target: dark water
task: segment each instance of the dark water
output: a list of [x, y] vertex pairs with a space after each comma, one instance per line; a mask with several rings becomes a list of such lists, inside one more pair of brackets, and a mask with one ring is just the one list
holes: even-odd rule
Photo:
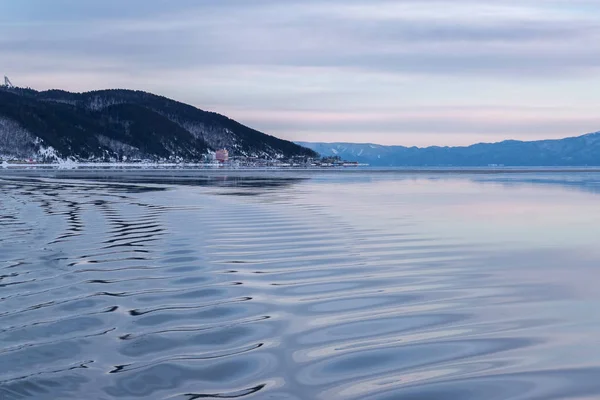
[[423, 400], [600, 399], [600, 173], [434, 174], [359, 171], [343, 173], [248, 172], [244, 173], [160, 172], [32, 172], [5, 171], [0, 174], [0, 399], [383, 399]]

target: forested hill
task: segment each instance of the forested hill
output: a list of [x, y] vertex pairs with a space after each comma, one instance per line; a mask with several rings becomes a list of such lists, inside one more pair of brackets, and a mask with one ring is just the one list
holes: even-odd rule
[[118, 89], [78, 93], [54, 90], [40, 92], [29, 89], [1, 87], [0, 92], [0, 156], [24, 158], [43, 155], [82, 160], [118, 160], [134, 158], [197, 161], [210, 151], [225, 148], [234, 156], [245, 156], [272, 159], [316, 156], [315, 152], [291, 142], [268, 135], [243, 125], [220, 114], [209, 112], [160, 96], [144, 92]]

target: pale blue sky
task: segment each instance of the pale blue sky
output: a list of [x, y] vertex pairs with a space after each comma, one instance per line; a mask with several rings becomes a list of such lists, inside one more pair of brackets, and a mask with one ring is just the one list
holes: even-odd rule
[[290, 140], [370, 142], [411, 145], [453, 145], [512, 138], [526, 140], [572, 136], [600, 130], [600, 31], [600, 2], [593, 0], [209, 0], [0, 0], [0, 72], [8, 75], [15, 84], [41, 89], [56, 88], [78, 91], [117, 87], [147, 90], [229, 116], [258, 129]]

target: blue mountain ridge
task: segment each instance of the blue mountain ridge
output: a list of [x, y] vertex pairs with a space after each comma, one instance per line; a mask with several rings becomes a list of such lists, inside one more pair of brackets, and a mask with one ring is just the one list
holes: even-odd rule
[[494, 143], [480, 143], [469, 146], [449, 147], [432, 146], [428, 147], [422, 147], [389, 146], [367, 143], [333, 143], [311, 142], [296, 142], [296, 144], [314, 150], [322, 156], [338, 156], [346, 160], [356, 161], [374, 166], [429, 166], [433, 167], [464, 166], [488, 166], [492, 165], [513, 166], [600, 166], [600, 131], [582, 136], [551, 140], [525, 141], [510, 140]]

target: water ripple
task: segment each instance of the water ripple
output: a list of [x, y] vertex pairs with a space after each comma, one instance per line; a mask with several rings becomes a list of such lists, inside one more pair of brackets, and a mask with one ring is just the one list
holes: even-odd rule
[[[380, 173], [317, 174], [311, 177], [203, 176], [182, 172], [179, 178], [155, 172], [114, 176], [72, 172], [0, 177], [0, 399], [174, 399], [179, 400], [248, 398], [297, 399], [491, 399], [498, 400], [599, 398], [600, 347], [594, 339], [600, 330], [594, 281], [599, 254], [582, 240], [550, 246], [552, 236], [576, 222], [579, 230], [591, 236], [600, 221], [594, 192], [577, 190], [572, 178], [565, 187], [542, 180], [506, 182], [508, 177], [477, 177], [417, 178]], [[561, 214], [512, 215], [530, 203], [551, 203]], [[504, 218], [485, 213], [489, 205]]]

